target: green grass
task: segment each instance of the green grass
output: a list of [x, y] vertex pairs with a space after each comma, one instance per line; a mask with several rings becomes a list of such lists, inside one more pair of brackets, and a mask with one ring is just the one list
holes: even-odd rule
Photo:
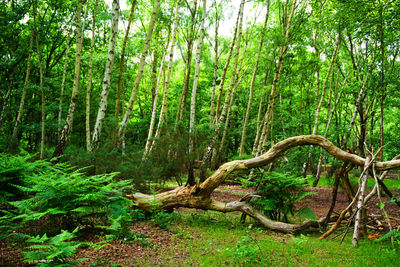
[[353, 248], [350, 237], [346, 238], [341, 246], [338, 239], [318, 241], [319, 235], [304, 235], [296, 236], [274, 232], [248, 224], [239, 224], [238, 214], [223, 214], [211, 211], [206, 212], [175, 216], [175, 220], [169, 229], [173, 232], [171, 246], [160, 249], [159, 254], [163, 256], [155, 263], [152, 258], [143, 259], [136, 264], [141, 265], [186, 266], [310, 266], [396, 266], [400, 261], [400, 252], [393, 250], [387, 244], [361, 239], [359, 248]]

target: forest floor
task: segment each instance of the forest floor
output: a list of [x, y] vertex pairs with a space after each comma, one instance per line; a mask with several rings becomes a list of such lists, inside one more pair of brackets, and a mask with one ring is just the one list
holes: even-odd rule
[[[135, 222], [130, 228], [138, 238], [134, 243], [127, 240], [118, 240], [104, 243], [102, 247], [96, 250], [92, 247], [80, 248], [74, 259], [87, 258], [78, 265], [80, 266], [209, 266], [258, 264], [285, 265], [323, 264], [328, 266], [340, 264], [356, 266], [375, 264], [379, 265], [383, 262], [367, 254], [375, 253], [377, 249], [382, 249], [382, 245], [367, 239], [375, 239], [388, 231], [388, 227], [381, 215], [377, 198], [373, 198], [369, 203], [368, 208], [369, 221], [368, 226], [369, 233], [362, 242], [364, 250], [360, 250], [356, 253], [351, 253], [351, 242], [348, 236], [341, 247], [337, 247], [340, 240], [318, 241], [319, 234], [315, 234], [297, 237], [289, 234], [281, 234], [257, 227], [257, 223], [250, 219], [244, 225], [239, 222], [240, 213], [224, 213], [179, 208], [168, 224], [161, 227], [154, 220]], [[308, 196], [306, 200], [296, 203], [296, 207], [307, 206], [312, 209], [318, 218], [325, 216], [329, 208], [331, 200], [331, 189], [322, 187], [315, 188], [307, 187], [303, 190], [316, 193]], [[35, 266], [23, 262], [23, 257], [20, 249], [11, 248], [6, 242], [0, 240], [0, 266]], [[251, 193], [253, 189], [240, 187], [239, 185], [221, 185], [211, 196], [220, 201], [228, 202], [240, 199], [244, 193]], [[390, 215], [392, 226], [396, 228], [400, 226], [400, 208], [384, 195], [385, 208]], [[99, 231], [86, 231], [79, 237], [79, 241], [98, 243], [105, 240]], [[350, 202], [344, 192], [340, 190], [337, 197], [335, 212], [341, 212]], [[388, 253], [388, 264], [400, 259], [398, 254], [391, 254], [390, 250], [382, 250]], [[263, 251], [269, 251], [276, 256], [263, 257]]]

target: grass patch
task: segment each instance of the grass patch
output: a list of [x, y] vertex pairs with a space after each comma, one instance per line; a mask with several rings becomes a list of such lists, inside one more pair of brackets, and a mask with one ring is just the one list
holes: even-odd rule
[[261, 266], [396, 266], [400, 260], [400, 254], [391, 249], [388, 245], [367, 240], [361, 240], [359, 249], [353, 248], [349, 236], [341, 246], [338, 240], [318, 240], [319, 235], [303, 235], [297, 236], [277, 233], [249, 224], [239, 224], [239, 212], [232, 215], [208, 211], [199, 213], [185, 214], [178, 216], [175, 222], [170, 228], [173, 234], [171, 245], [159, 252], [162, 256], [161, 262], [154, 262], [152, 258], [142, 259], [137, 265], [190, 266], [246, 266], [250, 265]]

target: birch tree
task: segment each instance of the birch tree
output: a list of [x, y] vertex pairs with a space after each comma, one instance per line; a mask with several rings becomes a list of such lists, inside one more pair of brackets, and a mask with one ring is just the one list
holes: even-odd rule
[[267, 3], [267, 10], [266, 12], [264, 25], [262, 31], [259, 45], [257, 53], [257, 58], [255, 63], [251, 80], [250, 88], [249, 93], [249, 98], [245, 116], [245, 120], [244, 120], [242, 133], [240, 147], [240, 156], [242, 156], [245, 152], [245, 148], [246, 136], [247, 128], [250, 116], [251, 107], [252, 105], [255, 82], [256, 77], [259, 63], [261, 55], [264, 39], [265, 32], [269, 17], [270, 1], [268, 0]]
[[154, 136], [155, 140], [153, 141], [151, 146], [149, 150], [149, 154], [153, 150], [156, 144], [156, 140], [160, 137], [161, 133], [161, 129], [163, 124], [166, 120], [168, 107], [168, 92], [170, 84], [171, 78], [173, 60], [174, 54], [174, 50], [176, 41], [176, 37], [178, 25], [179, 14], [180, 0], [177, 0], [174, 15], [174, 20], [172, 30], [172, 34], [171, 43], [169, 49], [169, 60], [167, 69], [166, 80], [164, 84], [163, 91], [163, 100], [158, 123], [156, 132]]
[[[194, 78], [192, 91], [191, 98], [190, 114], [189, 129], [189, 155], [192, 155], [194, 150], [194, 130], [195, 122], [196, 102], [196, 98], [199, 76], [202, 47], [204, 31], [204, 23], [206, 15], [206, 0], [203, 0], [203, 7], [201, 23], [200, 29], [201, 28], [199, 36], [198, 36], [196, 52], [196, 62]], [[193, 163], [190, 159], [190, 164], [188, 176], [188, 180], [187, 185], [194, 185]]]
[[20, 124], [23, 112], [27, 91], [31, 69], [31, 59], [33, 44], [34, 34], [34, 30], [32, 30], [32, 31], [29, 43], [29, 49], [27, 61], [27, 65], [26, 70], [24, 83], [23, 87], [23, 91], [21, 97], [20, 103], [17, 116], [13, 130], [13, 131], [9, 146], [9, 150], [12, 150], [17, 138], [19, 125]]
[[[283, 35], [285, 39], [285, 44], [281, 47], [274, 77], [272, 84], [267, 110], [264, 116], [262, 129], [261, 130], [260, 139], [257, 150], [256, 155], [260, 155], [264, 150], [264, 148], [268, 134], [271, 120], [273, 115], [275, 103], [277, 92], [278, 84], [280, 80], [282, 72], [284, 60], [289, 47], [288, 44], [290, 36], [290, 30], [296, 6], [296, 0], [294, 0], [291, 4], [289, 0], [287, 0], [284, 6], [283, 19]], [[287, 14], [289, 7], [290, 9], [288, 16]]]
[[76, 106], [78, 94], [80, 77], [81, 67], [82, 59], [81, 61], [82, 49], [82, 43], [83, 41], [81, 29], [81, 18], [82, 4], [82, 0], [78, 0], [78, 3], [76, 17], [76, 48], [75, 65], [74, 78], [71, 99], [69, 108], [65, 124], [60, 134], [55, 150], [53, 154], [52, 158], [58, 157], [62, 154], [65, 148], [67, 140], [71, 132]]
[[98, 0], [96, 0], [93, 12], [92, 25], [92, 32], [91, 43], [89, 60], [88, 71], [88, 79], [86, 93], [86, 103], [85, 124], [85, 125], [86, 147], [87, 151], [90, 151], [91, 144], [90, 135], [90, 103], [91, 103], [90, 99], [92, 83], [93, 61], [94, 46], [95, 38], [96, 22], [98, 6]]
[[118, 123], [119, 119], [120, 109], [121, 103], [121, 98], [120, 100], [121, 94], [122, 83], [123, 77], [122, 78], [126, 49], [126, 47], [129, 35], [135, 9], [137, 1], [138, 0], [134, 0], [132, 4], [128, 21], [128, 23], [125, 34], [122, 46], [119, 67], [118, 79], [117, 88], [117, 92], [115, 106], [115, 118]]
[[119, 11], [119, 0], [113, 0], [112, 9], [112, 17], [111, 30], [109, 42], [107, 61], [106, 61], [103, 81], [102, 84], [102, 88], [101, 97], [99, 105], [98, 112], [93, 132], [92, 141], [90, 151], [94, 151], [99, 143], [102, 126], [105, 116], [107, 108], [108, 100], [108, 95], [109, 93], [113, 67], [115, 55], [115, 47], [118, 33]]
[[136, 77], [133, 88], [131, 92], [130, 98], [121, 123], [118, 130], [117, 144], [121, 143], [124, 137], [126, 128], [133, 109], [133, 105], [136, 99], [139, 87], [143, 74], [144, 67], [146, 58], [148, 51], [154, 27], [160, 4], [160, 0], [155, 0], [150, 21], [143, 48], [141, 54], [140, 61]]

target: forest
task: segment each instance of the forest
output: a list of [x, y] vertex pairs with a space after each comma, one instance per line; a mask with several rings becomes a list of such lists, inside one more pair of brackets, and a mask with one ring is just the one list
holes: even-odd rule
[[400, 1], [395, 0], [100, 0], [5, 0], [0, 5], [0, 266], [305, 266], [396, 266], [400, 261]]

